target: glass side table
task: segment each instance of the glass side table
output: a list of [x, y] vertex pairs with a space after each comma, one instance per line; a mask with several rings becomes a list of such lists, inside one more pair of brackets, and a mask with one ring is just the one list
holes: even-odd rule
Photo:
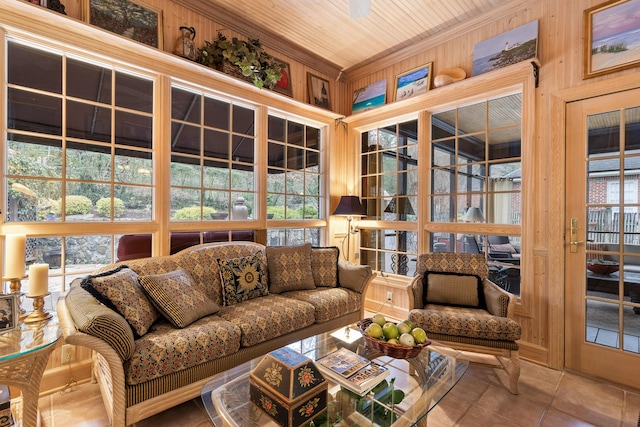
[[45, 322], [26, 324], [21, 322], [17, 329], [0, 334], [0, 383], [15, 387], [21, 390], [23, 398], [22, 407], [22, 427], [33, 427], [37, 426], [39, 389], [42, 376], [50, 355], [61, 335], [57, 314], [53, 311], [52, 318]]

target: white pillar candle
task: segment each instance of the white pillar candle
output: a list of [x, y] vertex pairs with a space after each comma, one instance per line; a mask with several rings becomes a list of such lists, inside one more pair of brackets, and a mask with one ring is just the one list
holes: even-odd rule
[[45, 296], [48, 292], [48, 278], [49, 264], [33, 264], [28, 267], [29, 269], [28, 296], [32, 297], [37, 296]]
[[5, 257], [5, 278], [11, 279], [12, 278], [22, 278], [25, 274], [25, 262], [26, 240], [26, 236], [17, 234], [6, 234]]

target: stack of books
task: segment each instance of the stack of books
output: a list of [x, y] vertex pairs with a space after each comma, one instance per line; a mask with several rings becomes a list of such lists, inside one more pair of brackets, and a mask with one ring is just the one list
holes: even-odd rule
[[324, 375], [332, 379], [342, 386], [362, 396], [367, 393], [389, 375], [390, 371], [385, 367], [377, 363], [357, 354], [346, 348], [341, 348], [315, 361], [318, 369]]

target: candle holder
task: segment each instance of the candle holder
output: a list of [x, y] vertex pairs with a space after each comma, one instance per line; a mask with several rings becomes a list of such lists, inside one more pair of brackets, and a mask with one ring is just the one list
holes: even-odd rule
[[52, 315], [44, 309], [44, 298], [51, 293], [46, 293], [45, 295], [37, 296], [31, 296], [27, 295], [27, 297], [33, 299], [33, 305], [34, 309], [29, 315], [25, 317], [24, 322], [29, 323], [43, 322], [51, 319]]
[[3, 280], [9, 282], [9, 288], [10, 292], [16, 295], [18, 301], [19, 315], [19, 319], [23, 321], [26, 316], [26, 311], [22, 308], [22, 304], [24, 295], [21, 291], [21, 280], [27, 278], [27, 276], [16, 278], [3, 278]]

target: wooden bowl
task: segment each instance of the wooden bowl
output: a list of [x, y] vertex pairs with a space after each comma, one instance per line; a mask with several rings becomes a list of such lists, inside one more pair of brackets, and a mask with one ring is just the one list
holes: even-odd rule
[[416, 346], [411, 347], [400, 344], [389, 343], [369, 336], [365, 331], [368, 326], [374, 321], [370, 318], [366, 318], [358, 322], [358, 327], [363, 336], [364, 339], [367, 346], [388, 356], [399, 359], [406, 359], [416, 357], [421, 352], [423, 348], [432, 343], [429, 339], [425, 343], [414, 345]]
[[593, 263], [587, 262], [587, 268], [595, 274], [602, 275], [609, 275], [619, 270], [619, 263]]

